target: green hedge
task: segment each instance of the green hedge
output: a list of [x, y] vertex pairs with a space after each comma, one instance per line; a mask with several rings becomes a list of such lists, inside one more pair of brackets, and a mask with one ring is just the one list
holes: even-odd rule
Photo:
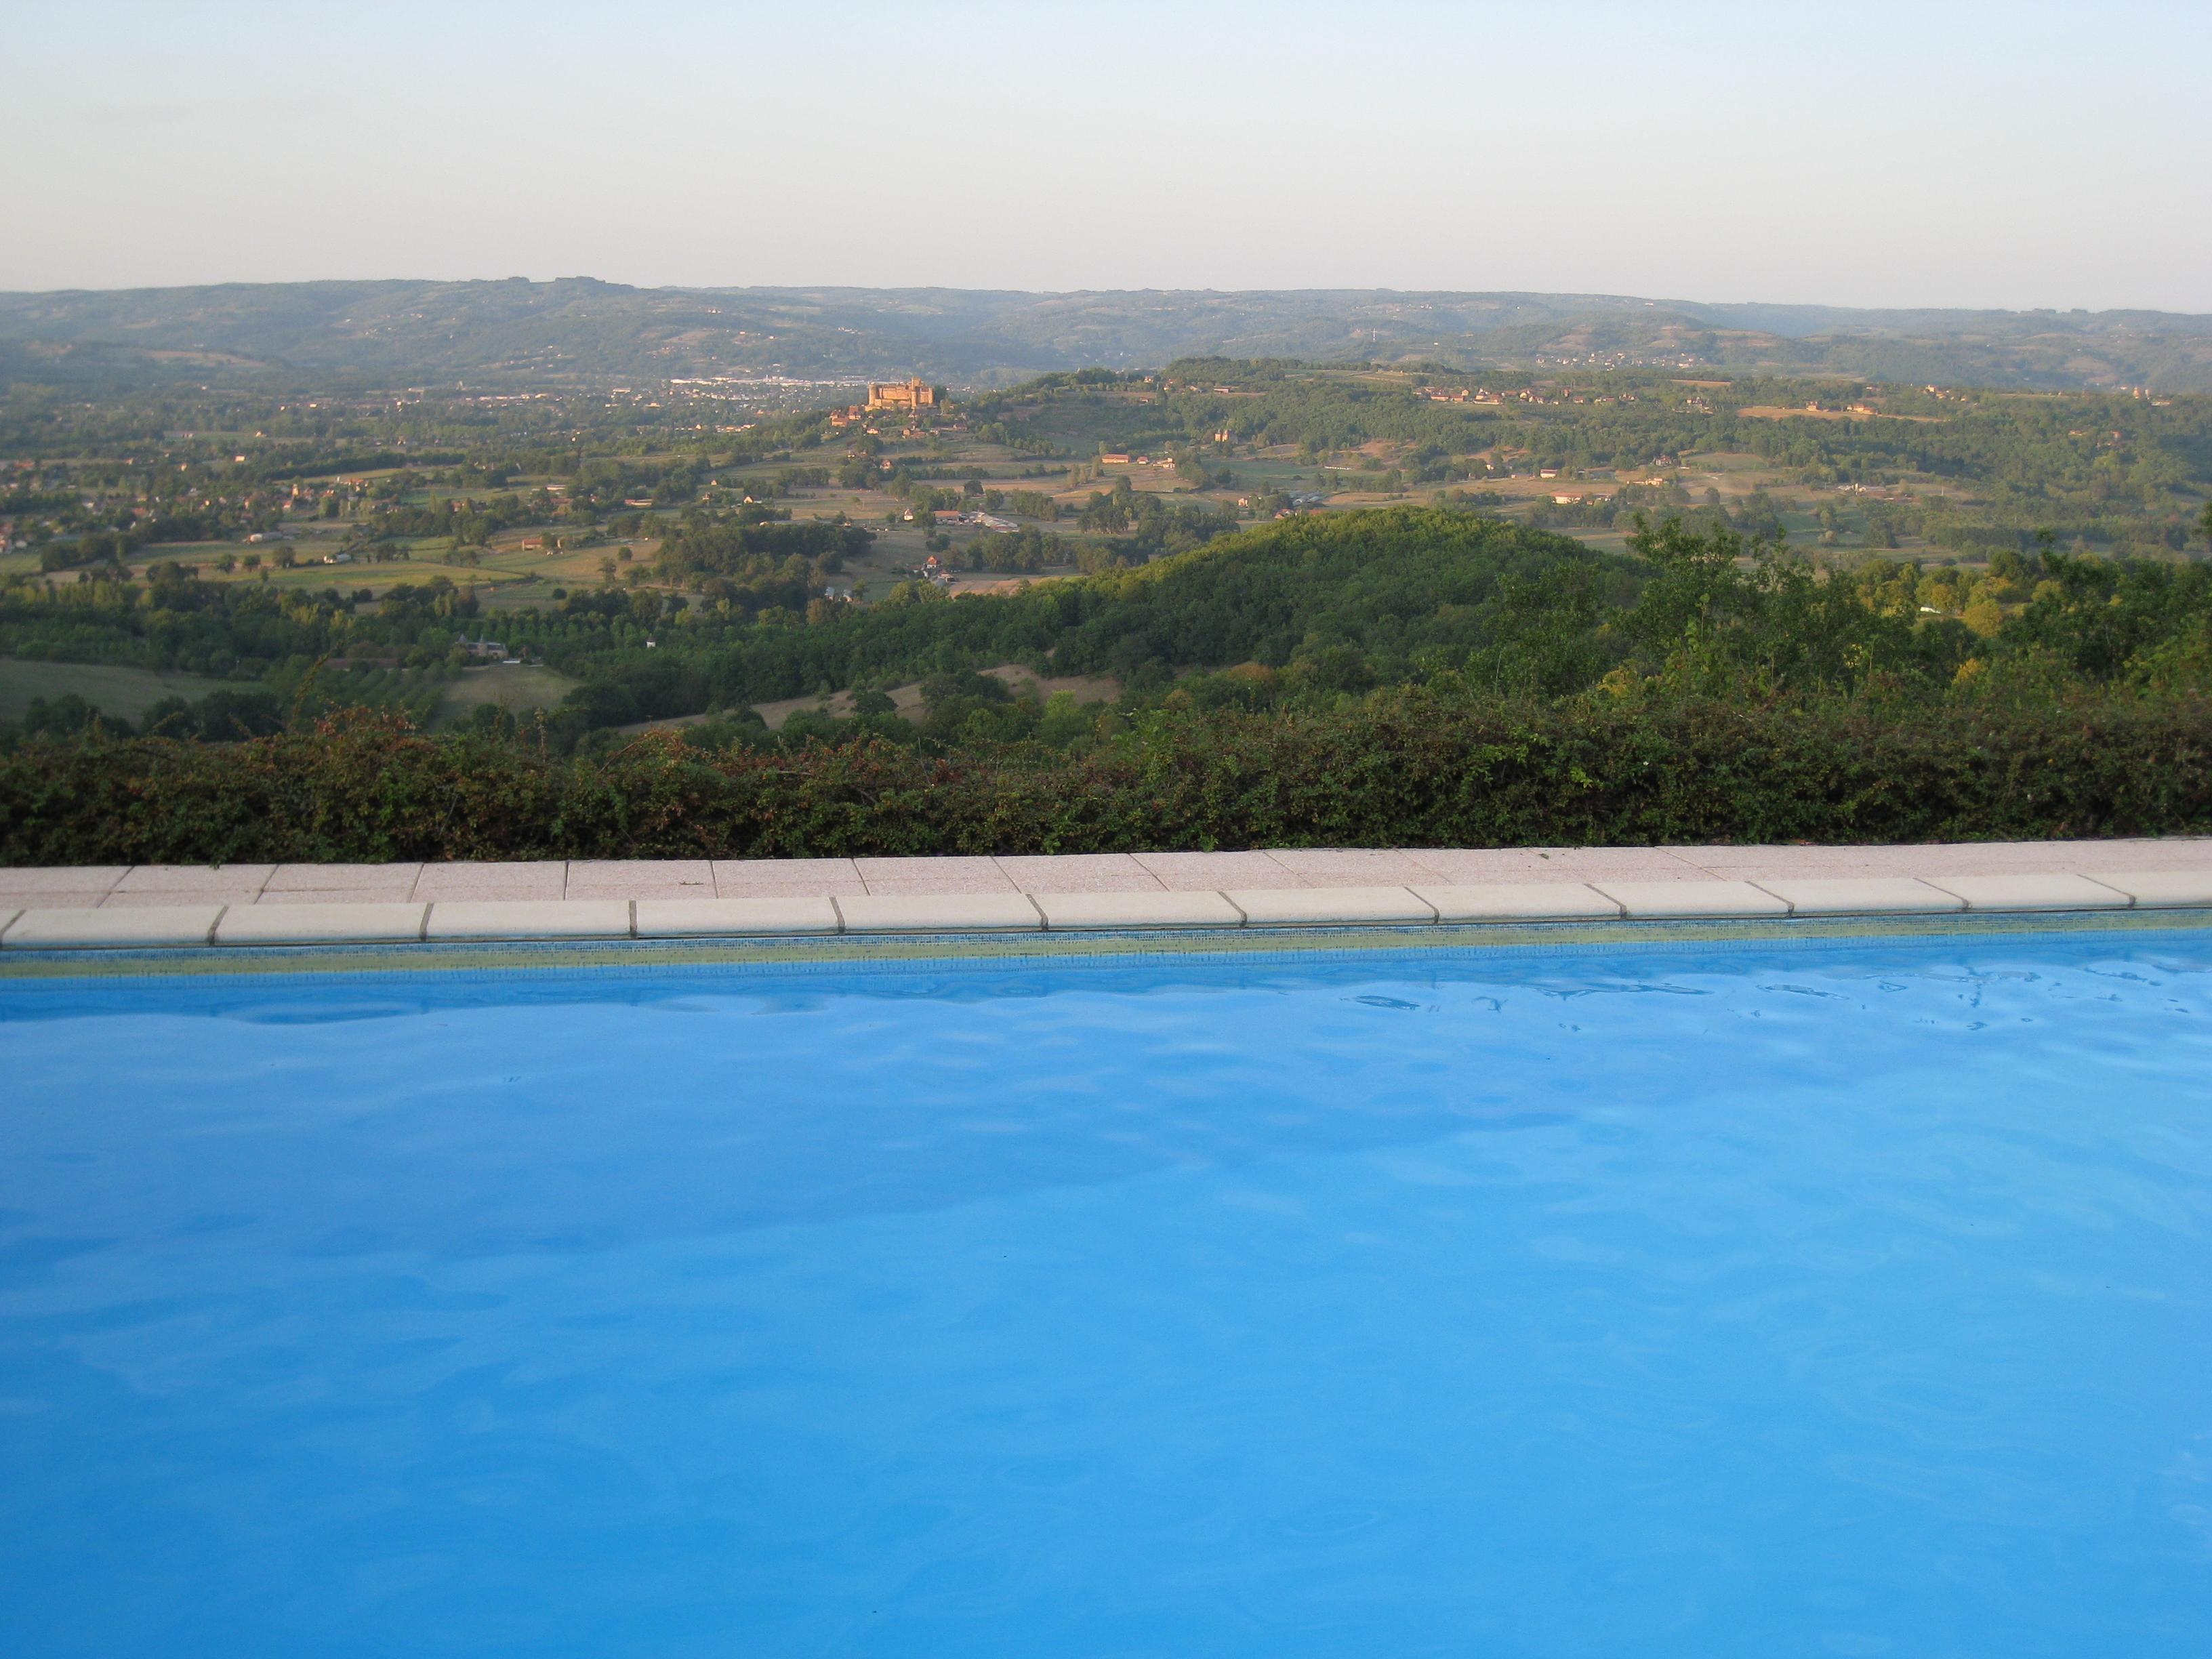
[[391, 716], [354, 714], [317, 729], [229, 745], [144, 740], [24, 743], [0, 758], [0, 864], [1040, 853], [1279, 846], [1474, 846], [1891, 842], [2133, 836], [2212, 831], [2212, 720], [2200, 704], [2113, 704], [2088, 714], [1684, 707], [1475, 707], [1414, 690], [1332, 714], [1166, 714], [1108, 750], [1073, 760], [1032, 750], [942, 760], [875, 740], [797, 753], [703, 755], [661, 733], [609, 758], [564, 759], [501, 740], [417, 734]]

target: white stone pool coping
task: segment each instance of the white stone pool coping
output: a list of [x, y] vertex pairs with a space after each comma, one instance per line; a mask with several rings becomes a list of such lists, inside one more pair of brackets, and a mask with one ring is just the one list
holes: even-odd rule
[[[988, 859], [699, 860], [488, 865], [149, 866], [0, 872], [0, 951], [569, 941], [1472, 926], [1541, 922], [1733, 921], [2212, 908], [2212, 837], [2168, 840], [1847, 848], [1328, 850]], [[1343, 873], [1402, 878], [1332, 883]]]

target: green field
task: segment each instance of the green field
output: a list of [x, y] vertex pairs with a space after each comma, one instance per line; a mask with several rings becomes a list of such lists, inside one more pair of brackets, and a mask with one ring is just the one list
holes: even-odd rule
[[438, 710], [437, 723], [445, 724], [463, 717], [477, 707], [488, 705], [501, 707], [514, 714], [554, 708], [580, 682], [544, 666], [497, 665], [465, 670], [459, 678], [447, 686]]
[[224, 681], [183, 672], [161, 672], [133, 667], [39, 661], [0, 657], [0, 720], [21, 720], [33, 698], [53, 699], [73, 693], [106, 714], [135, 721], [155, 702], [173, 695], [195, 702], [216, 690], [256, 691], [266, 689], [256, 683]]
[[[261, 683], [220, 680], [179, 672], [162, 672], [133, 667], [39, 661], [0, 657], [0, 721], [21, 720], [34, 697], [50, 701], [74, 693], [106, 714], [137, 722], [155, 702], [173, 695], [195, 702], [216, 690], [265, 691]], [[518, 713], [555, 707], [580, 682], [545, 667], [494, 665], [467, 670], [445, 688], [437, 714], [441, 724], [459, 718], [478, 706], [491, 704]]]

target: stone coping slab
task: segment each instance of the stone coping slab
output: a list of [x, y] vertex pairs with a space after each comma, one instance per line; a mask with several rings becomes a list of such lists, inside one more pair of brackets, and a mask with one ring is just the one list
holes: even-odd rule
[[631, 902], [623, 900], [491, 900], [445, 902], [430, 906], [424, 937], [432, 940], [631, 938], [634, 923]]
[[1708, 919], [1789, 915], [1791, 912], [1790, 902], [1747, 881], [1661, 881], [1657, 882], [1607, 882], [1594, 884], [1601, 894], [1619, 902], [1624, 915], [1630, 919]]
[[1435, 908], [1408, 889], [1397, 886], [1364, 886], [1308, 889], [1232, 890], [1223, 895], [1255, 927], [1292, 925], [1340, 926], [1378, 923], [1432, 923], [1437, 919]]
[[[399, 899], [411, 896], [423, 866], [419, 863], [398, 863], [378, 866], [303, 863], [277, 866], [262, 889], [264, 896], [291, 893], [373, 892]], [[8, 873], [0, 871], [0, 880]]]
[[26, 908], [8, 927], [0, 944], [9, 949], [59, 949], [115, 947], [204, 945], [210, 943], [223, 906], [180, 904], [119, 908]]
[[0, 868], [0, 887], [16, 893], [70, 892], [88, 891], [102, 894], [112, 890], [134, 867], [126, 866], [63, 866]]
[[2090, 878], [2127, 895], [2136, 908], [2212, 907], [2212, 870], [2119, 872], [2107, 872], [2094, 873]]
[[[234, 905], [226, 908], [216, 927], [214, 939], [217, 945], [263, 945], [404, 942], [423, 939], [428, 906], [412, 902], [300, 902], [277, 905]], [[125, 915], [120, 910], [100, 912], [104, 915]]]
[[635, 936], [641, 939], [763, 936], [795, 934], [836, 934], [842, 930], [836, 904], [830, 896], [645, 899], [635, 902]]
[[2130, 902], [2129, 895], [2081, 875], [2053, 874], [2008, 874], [1988, 876], [1961, 875], [1928, 878], [1929, 884], [1960, 896], [1971, 910], [2035, 911], [2127, 908]]
[[131, 867], [115, 885], [119, 892], [218, 893], [227, 895], [240, 892], [258, 893], [265, 888], [279, 867], [271, 864], [205, 866], [143, 865]]
[[1030, 895], [1044, 917], [1045, 926], [1051, 930], [1179, 928], [1244, 926], [1247, 916], [1224, 894], [1208, 891], [1110, 890], [1100, 892], [1042, 892]]
[[1959, 896], [1917, 878], [1893, 877], [1853, 877], [1796, 879], [1769, 878], [1754, 884], [1787, 902], [1793, 915], [1825, 915], [1896, 914], [1937, 914], [1965, 910], [1967, 903]]
[[1510, 921], [1617, 920], [1623, 915], [1620, 903], [1583, 883], [1502, 883], [1414, 887], [1414, 896], [1431, 907], [1441, 922], [1477, 922]]
[[881, 894], [842, 898], [836, 901], [846, 933], [950, 933], [1042, 930], [1045, 925], [1042, 912], [1028, 896], [1018, 893], [981, 891], [946, 895]]

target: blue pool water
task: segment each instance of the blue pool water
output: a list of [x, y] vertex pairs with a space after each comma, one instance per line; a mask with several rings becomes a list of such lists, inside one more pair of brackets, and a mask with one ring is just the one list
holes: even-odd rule
[[2212, 1647], [2212, 936], [2177, 932], [1832, 946], [866, 968], [800, 973], [663, 970], [0, 986], [0, 1647], [13, 1655], [1267, 1656], [2201, 1656]]

